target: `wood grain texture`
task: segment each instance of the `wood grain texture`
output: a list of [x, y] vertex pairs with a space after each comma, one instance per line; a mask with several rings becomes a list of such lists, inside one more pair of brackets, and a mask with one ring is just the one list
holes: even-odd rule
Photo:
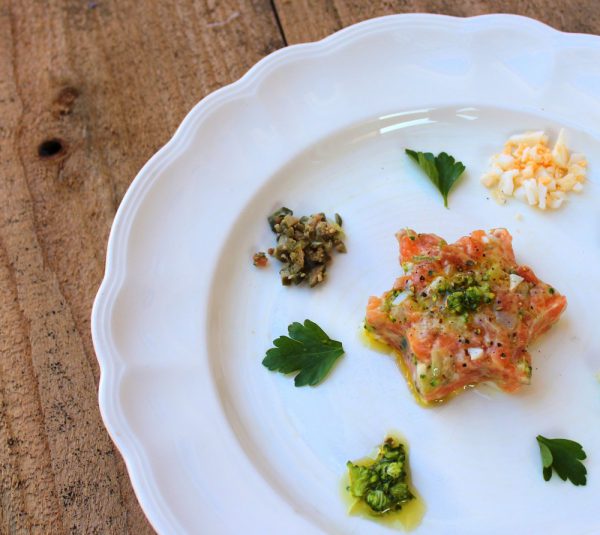
[[397, 13], [408, 13], [412, 12], [435, 13], [457, 16], [470, 16], [493, 13], [510, 13], [532, 17], [563, 31], [599, 34], [600, 30], [600, 7], [597, 0], [413, 0], [332, 0], [328, 1], [316, 0], [273, 0], [288, 44], [320, 39], [344, 27], [369, 18]]
[[[90, 340], [90, 308], [103, 274], [107, 237], [114, 214], [128, 185], [145, 161], [167, 141], [190, 108], [207, 93], [240, 77], [254, 62], [284, 44], [269, 0], [151, 2], [66, 0], [53, 2], [31, 1], [0, 2], [0, 294], [0, 533], [145, 533], [152, 532], [135, 499], [122, 461], [102, 425], [97, 404], [98, 366]], [[46, 155], [62, 145], [57, 153], [46, 158], [38, 155], [41, 142], [57, 140], [44, 149]]]
[[288, 0], [179, 0], [173, 2], [126, 0], [0, 0], [0, 307], [0, 533], [91, 533], [142, 534], [152, 532], [136, 501], [122, 461], [102, 425], [97, 406], [98, 368], [90, 338], [90, 310], [103, 273], [107, 238], [112, 219], [126, 189], [141, 166], [172, 134], [189, 109], [207, 93], [238, 78], [260, 58], [285, 44], [319, 39], [347, 25], [370, 17], [409, 11], [434, 12], [465, 16], [493, 12], [511, 12], [535, 17], [562, 30], [600, 33], [600, 11], [595, 0], [426, 1]]

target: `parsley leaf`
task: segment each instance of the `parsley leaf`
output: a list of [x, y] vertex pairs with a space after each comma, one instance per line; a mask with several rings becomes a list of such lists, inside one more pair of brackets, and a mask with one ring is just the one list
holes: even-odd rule
[[336, 361], [344, 352], [341, 342], [333, 340], [315, 323], [307, 319], [302, 324], [295, 322], [288, 326], [289, 336], [282, 336], [273, 341], [274, 347], [268, 350], [262, 364], [270, 370], [286, 374], [299, 371], [294, 380], [295, 386], [299, 387], [307, 385], [314, 386], [320, 383], [327, 375]]
[[587, 469], [580, 461], [586, 459], [586, 455], [581, 445], [574, 441], [566, 439], [551, 439], [538, 435], [536, 438], [539, 445], [542, 461], [544, 481], [548, 481], [551, 478], [553, 469], [563, 481], [569, 480], [575, 485], [586, 485], [586, 479]]
[[417, 152], [406, 148], [406, 154], [410, 156], [421, 168], [440, 192], [444, 200], [444, 206], [448, 208], [448, 194], [453, 185], [460, 177], [466, 168], [462, 162], [456, 162], [454, 158], [443, 151], [436, 157], [431, 153]]

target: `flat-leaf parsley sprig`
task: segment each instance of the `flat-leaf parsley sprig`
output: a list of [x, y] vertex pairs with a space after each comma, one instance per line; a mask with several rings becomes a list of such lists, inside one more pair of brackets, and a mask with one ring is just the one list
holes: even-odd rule
[[466, 168], [462, 162], [458, 162], [451, 156], [442, 151], [436, 158], [432, 153], [425, 153], [406, 149], [406, 154], [412, 158], [421, 168], [440, 192], [444, 200], [444, 206], [448, 208], [448, 195], [451, 188], [464, 172]]
[[296, 376], [294, 382], [296, 387], [309, 385], [314, 386], [320, 383], [327, 375], [337, 360], [344, 352], [342, 343], [332, 339], [315, 323], [310, 320], [306, 319], [303, 324], [295, 322], [288, 326], [289, 336], [281, 336], [273, 341], [274, 347], [268, 350], [262, 364], [272, 371], [278, 371], [285, 374], [299, 372]]
[[539, 445], [542, 460], [544, 481], [548, 481], [552, 476], [553, 469], [563, 481], [570, 480], [575, 486], [586, 485], [586, 480], [587, 468], [580, 462], [586, 458], [586, 455], [581, 444], [571, 440], [558, 438], [556, 439], [551, 439], [538, 435], [536, 438]]

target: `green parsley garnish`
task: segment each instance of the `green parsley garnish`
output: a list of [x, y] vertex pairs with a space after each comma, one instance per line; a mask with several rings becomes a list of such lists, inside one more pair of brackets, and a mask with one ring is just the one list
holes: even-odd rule
[[307, 319], [302, 324], [295, 322], [288, 326], [289, 336], [281, 336], [273, 341], [274, 347], [268, 350], [262, 364], [270, 370], [288, 374], [294, 372], [299, 372], [295, 377], [294, 383], [296, 387], [308, 385], [314, 386], [320, 383], [328, 374], [336, 361], [344, 352], [341, 342], [333, 340], [315, 323]]
[[416, 162], [427, 175], [440, 192], [444, 200], [444, 206], [448, 208], [448, 195], [450, 190], [455, 183], [466, 169], [462, 162], [458, 162], [451, 156], [442, 151], [436, 158], [432, 153], [424, 153], [406, 149], [406, 153]]
[[379, 448], [377, 458], [368, 465], [347, 462], [350, 484], [347, 489], [353, 497], [363, 501], [370, 509], [370, 513], [378, 515], [400, 510], [404, 504], [412, 500], [414, 496], [410, 490], [407, 478], [407, 461], [404, 445], [388, 437]]
[[480, 285], [472, 285], [467, 287], [463, 290], [456, 291], [448, 295], [446, 304], [447, 304], [448, 309], [457, 314], [462, 314], [468, 312], [476, 311], [483, 303], [490, 303], [496, 295], [490, 291], [489, 284], [484, 284]]
[[586, 455], [581, 445], [574, 441], [566, 439], [551, 439], [538, 435], [536, 438], [539, 444], [543, 468], [543, 475], [545, 482], [551, 478], [553, 469], [563, 481], [569, 480], [575, 485], [586, 485], [586, 479], [587, 469], [580, 461], [586, 459]]

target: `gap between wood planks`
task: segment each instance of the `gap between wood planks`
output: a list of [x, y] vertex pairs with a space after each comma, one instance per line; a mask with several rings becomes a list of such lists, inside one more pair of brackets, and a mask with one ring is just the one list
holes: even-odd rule
[[279, 32], [284, 44], [284, 46], [288, 46], [288, 42], [280, 19], [278, 10], [274, 0], [270, 0], [271, 8], [272, 6], [274, 16]]

